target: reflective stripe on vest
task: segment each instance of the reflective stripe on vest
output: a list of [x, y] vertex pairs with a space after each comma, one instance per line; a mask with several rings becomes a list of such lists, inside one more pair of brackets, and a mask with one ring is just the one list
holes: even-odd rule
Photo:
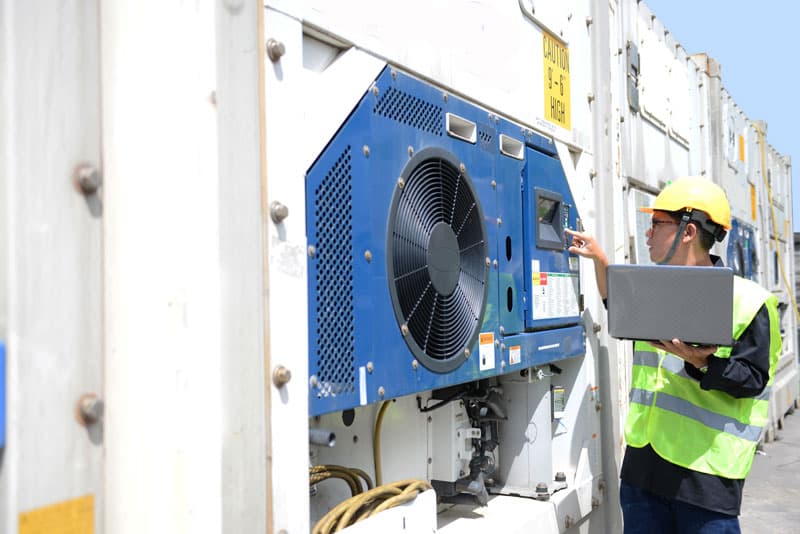
[[[768, 417], [768, 401], [781, 346], [776, 297], [756, 284], [736, 277], [734, 291], [733, 338], [738, 339], [751, 322], [762, 305], [766, 305], [770, 319], [770, 383], [758, 397], [737, 399], [721, 391], [700, 389], [699, 381], [687, 373], [682, 359], [641, 341], [634, 344], [631, 402], [625, 429], [626, 440], [630, 446], [641, 447], [650, 444], [657, 453], [668, 461], [690, 469], [727, 478], [742, 479], [749, 472], [756, 446]], [[714, 355], [721, 358], [730, 357], [731, 347], [721, 347]]]

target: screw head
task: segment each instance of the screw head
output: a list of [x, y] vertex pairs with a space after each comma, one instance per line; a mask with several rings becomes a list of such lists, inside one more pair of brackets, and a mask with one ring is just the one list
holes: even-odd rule
[[274, 385], [278, 388], [280, 388], [287, 384], [291, 379], [291, 371], [285, 367], [279, 364], [273, 371], [272, 376]]
[[364, 145], [362, 148], [362, 152], [365, 157], [369, 157], [370, 153], [370, 150], [368, 145]]
[[316, 253], [316, 250], [314, 246], [312, 245], [308, 247], [308, 253], [309, 257], [314, 257]]
[[403, 324], [402, 326], [401, 324], [401, 332], [403, 336], [404, 336], [408, 335], [409, 331], [407, 324]]
[[270, 205], [270, 216], [274, 223], [277, 224], [281, 223], [287, 217], [289, 212], [288, 207], [284, 205], [278, 201], [273, 201]]
[[365, 261], [366, 260], [369, 264], [372, 260], [372, 254], [370, 250], [366, 250], [364, 254]]
[[283, 43], [273, 38], [267, 39], [266, 48], [267, 54], [269, 58], [272, 62], [277, 62], [285, 53], [285, 47]]
[[370, 362], [367, 362], [366, 368], [369, 373], [372, 373], [374, 369], [374, 365], [373, 362], [369, 361]]
[[101, 178], [99, 172], [95, 166], [88, 164], [82, 164], [75, 171], [75, 182], [82, 193], [86, 195], [90, 195], [96, 193], [101, 184]]
[[385, 394], [385, 390], [383, 386], [380, 386], [378, 389], [378, 394], [380, 398], [384, 398]]

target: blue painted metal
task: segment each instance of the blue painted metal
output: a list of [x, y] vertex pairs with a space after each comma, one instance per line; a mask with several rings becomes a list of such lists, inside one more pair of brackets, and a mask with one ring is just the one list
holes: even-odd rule
[[[569, 240], [562, 228], [578, 228], [577, 210], [560, 161], [552, 155], [528, 146], [526, 153], [526, 167], [523, 174], [524, 252], [525, 285], [528, 298], [525, 319], [526, 329], [551, 328], [579, 323], [579, 262], [576, 256], [567, 252]], [[537, 195], [560, 199], [561, 205], [557, 227], [558, 249], [542, 245], [537, 227], [540, 223], [536, 218]], [[546, 304], [537, 306], [536, 298], [542, 298]]]
[[732, 229], [729, 232], [726, 254], [727, 254], [726, 265], [732, 268], [735, 274], [751, 280], [757, 281], [757, 263], [758, 259], [755, 244], [755, 231], [754, 227], [734, 217], [731, 222]]
[[[306, 174], [307, 239], [312, 251], [308, 264], [309, 356], [309, 413], [315, 415], [423, 391], [494, 376], [545, 362], [576, 356], [585, 352], [585, 335], [577, 320], [536, 323], [535, 328], [559, 326], [554, 329], [525, 332], [525, 246], [531, 242], [525, 236], [522, 182], [527, 163], [530, 174], [540, 162], [509, 157], [498, 150], [500, 132], [535, 146], [551, 148], [545, 166], [553, 159], [552, 141], [539, 135], [523, 134], [520, 127], [422, 81], [386, 67], [369, 90]], [[389, 213], [399, 179], [412, 155], [429, 148], [442, 149], [463, 163], [482, 210], [487, 239], [486, 254], [493, 262], [486, 270], [486, 305], [479, 332], [494, 339], [494, 366], [482, 357], [478, 339], [469, 348], [469, 355], [450, 372], [434, 372], [417, 361], [406, 343], [393, 307], [387, 278]], [[447, 134], [445, 114], [450, 113], [476, 124], [477, 135], [474, 143]], [[551, 169], [536, 177], [535, 183], [558, 190], [574, 207], [565, 178]], [[551, 269], [567, 269], [562, 254], [542, 253], [542, 261]], [[573, 207], [568, 221], [573, 227], [576, 215]]]

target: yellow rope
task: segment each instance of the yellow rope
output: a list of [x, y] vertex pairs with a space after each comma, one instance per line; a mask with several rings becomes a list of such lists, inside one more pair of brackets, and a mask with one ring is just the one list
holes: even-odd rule
[[766, 162], [764, 150], [763, 132], [757, 124], [751, 124], [757, 133], [760, 151], [762, 178], [765, 184], [768, 196], [772, 225], [775, 235], [773, 236], [774, 244], [778, 257], [778, 263], [782, 279], [790, 297], [797, 320], [800, 322], [800, 312], [794, 294], [794, 288], [790, 286], [785, 271], [781, 254], [780, 244], [778, 241], [778, 230], [773, 201], [772, 193], [766, 171]]
[[328, 534], [339, 531], [360, 521], [388, 509], [402, 504], [414, 499], [421, 492], [432, 488], [426, 480], [408, 479], [376, 487], [368, 491], [352, 497], [344, 501], [335, 507], [319, 520], [312, 530], [312, 534]]
[[309, 468], [310, 484], [315, 484], [329, 478], [339, 478], [347, 482], [351, 490], [351, 495], [356, 495], [362, 493], [362, 487], [358, 477], [360, 477], [364, 480], [367, 490], [372, 489], [373, 485], [372, 481], [367, 473], [360, 469], [330, 464], [332, 465], [317, 465]]

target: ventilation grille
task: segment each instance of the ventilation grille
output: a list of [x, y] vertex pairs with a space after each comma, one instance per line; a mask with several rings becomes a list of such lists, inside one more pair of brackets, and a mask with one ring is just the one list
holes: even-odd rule
[[497, 143], [495, 142], [496, 134], [495, 128], [487, 124], [478, 123], [478, 131], [477, 136], [479, 145], [481, 149], [490, 153], [497, 153], [498, 149]]
[[350, 394], [355, 393], [353, 268], [351, 147], [348, 146], [332, 167], [315, 191], [314, 216], [316, 223], [316, 296], [317, 300], [316, 325], [316, 347], [319, 388], [318, 396]]
[[374, 113], [409, 126], [425, 131], [438, 136], [442, 136], [443, 114], [442, 108], [431, 103], [390, 87], [380, 98], [374, 108]]
[[418, 154], [425, 157], [417, 163], [412, 160], [404, 187], [396, 191], [389, 222], [391, 259], [388, 273], [394, 308], [408, 345], [417, 358], [427, 367], [436, 372], [450, 372], [465, 361], [465, 351], [476, 339], [486, 302], [486, 236], [480, 208], [468, 177], [451, 158], [442, 157], [443, 150], [429, 149]]

